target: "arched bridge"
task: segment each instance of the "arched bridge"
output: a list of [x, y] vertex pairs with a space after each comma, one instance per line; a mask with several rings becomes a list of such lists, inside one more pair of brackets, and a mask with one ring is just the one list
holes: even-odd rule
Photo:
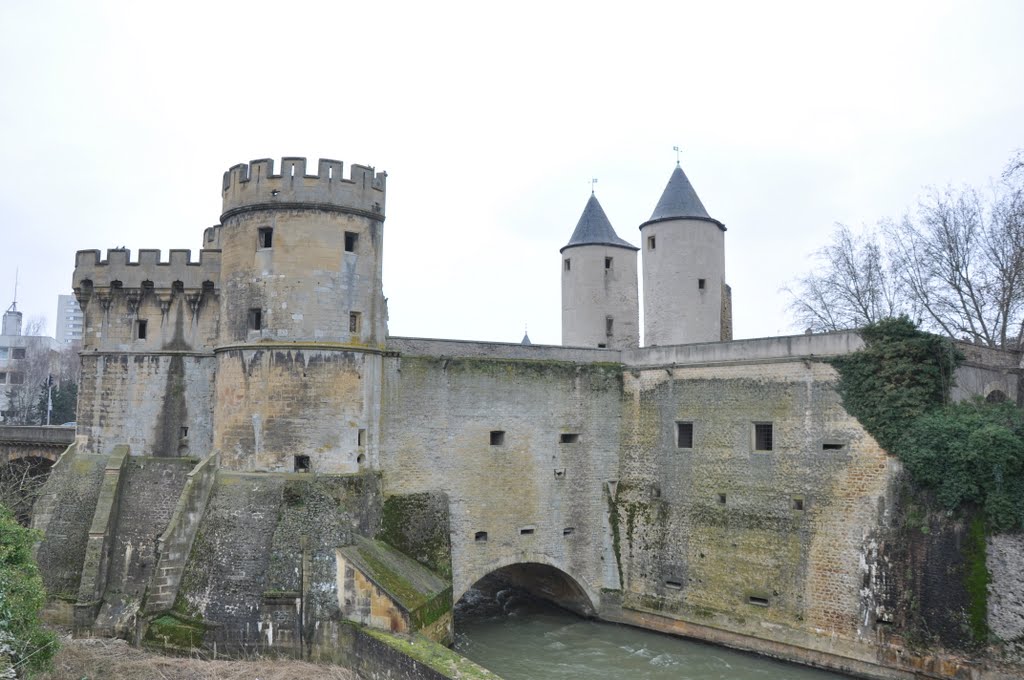
[[0, 426], [0, 466], [10, 462], [23, 459], [44, 459], [53, 462], [75, 441], [76, 428], [72, 426]]

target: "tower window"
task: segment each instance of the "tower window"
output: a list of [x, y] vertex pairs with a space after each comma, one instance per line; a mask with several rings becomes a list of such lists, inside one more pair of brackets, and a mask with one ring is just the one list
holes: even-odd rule
[[610, 270], [612, 268], [613, 258], [609, 257], [605, 257], [604, 264], [604, 266], [606, 270]]
[[491, 446], [499, 446], [504, 445], [505, 439], [505, 431], [491, 431], [489, 440]]
[[773, 423], [754, 423], [754, 447], [755, 451], [773, 451]]
[[357, 445], [360, 447], [364, 447], [366, 444], [366, 429], [360, 428], [357, 434]]
[[717, 498], [718, 504], [723, 505], [727, 504], [727, 498], [726, 494], [722, 493], [718, 493]]
[[262, 329], [262, 313], [261, 309], [255, 308], [251, 308], [248, 313], [248, 325], [249, 329], [258, 331]]
[[804, 511], [804, 500], [801, 498], [792, 498], [792, 509], [798, 511]]
[[303, 473], [311, 471], [311, 463], [309, 455], [294, 455], [294, 471]]
[[613, 335], [613, 326], [614, 322], [613, 317], [608, 316], [610, 317], [606, 317], [606, 335], [611, 336]]
[[262, 227], [258, 229], [258, 248], [263, 249], [268, 249], [272, 247], [273, 235], [273, 228], [269, 227]]
[[488, 538], [488, 533], [485, 531], [479, 531], [474, 533], [474, 541], [480, 543], [487, 542]]
[[344, 244], [345, 252], [355, 252], [356, 245], [358, 237], [357, 233], [345, 231], [344, 236]]
[[349, 333], [359, 333], [361, 326], [361, 314], [358, 312], [351, 312], [349, 315]]
[[648, 237], [648, 244], [649, 250], [654, 250], [656, 247], [656, 239], [654, 235]]
[[571, 260], [567, 258], [567, 259], [564, 260], [564, 269], [566, 272], [571, 271]]
[[579, 433], [562, 433], [559, 438], [560, 443], [577, 443], [579, 440]]
[[146, 339], [147, 335], [147, 320], [136, 320], [136, 338], [140, 340]]
[[694, 426], [692, 422], [677, 422], [677, 448], [689, 449], [693, 449], [693, 442]]
[[698, 289], [703, 291], [706, 287], [706, 279], [701, 278], [699, 279], [698, 280]]

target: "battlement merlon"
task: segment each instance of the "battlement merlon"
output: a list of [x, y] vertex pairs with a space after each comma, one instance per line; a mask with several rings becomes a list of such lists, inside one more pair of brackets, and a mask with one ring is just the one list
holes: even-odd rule
[[282, 159], [281, 174], [274, 174], [274, 160], [261, 159], [234, 166], [224, 173], [222, 189], [223, 205], [222, 222], [233, 215], [251, 210], [299, 208], [317, 208], [357, 214], [384, 221], [387, 172], [376, 172], [371, 166], [350, 165], [348, 180], [343, 176], [343, 162], [324, 158], [319, 161], [318, 174], [306, 174], [306, 158], [286, 157]]
[[101, 259], [101, 250], [77, 250], [72, 286], [81, 304], [93, 291], [104, 292], [114, 289], [149, 291], [168, 293], [176, 291], [192, 293], [213, 289], [218, 290], [220, 286], [221, 250], [206, 249], [200, 250], [198, 261], [191, 261], [191, 251], [187, 249], [169, 250], [167, 261], [161, 260], [161, 250], [149, 249], [139, 250], [137, 261], [131, 261], [131, 251], [124, 249], [109, 249], [106, 259]]

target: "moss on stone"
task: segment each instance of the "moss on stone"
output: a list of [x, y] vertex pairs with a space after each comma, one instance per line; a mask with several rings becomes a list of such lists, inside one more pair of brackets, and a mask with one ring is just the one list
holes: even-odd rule
[[409, 637], [363, 628], [363, 632], [401, 653], [427, 666], [449, 678], [458, 678], [464, 680], [495, 680], [498, 676], [451, 650], [420, 635]]
[[360, 548], [358, 550], [360, 556], [373, 571], [373, 578], [378, 582], [380, 586], [398, 600], [411, 611], [415, 610], [427, 603], [427, 596], [416, 588], [406, 579], [401, 575], [393, 570], [376, 556], [371, 550]]
[[166, 614], [151, 621], [147, 629], [144, 642], [148, 644], [155, 644], [177, 650], [188, 650], [201, 647], [206, 630], [206, 626], [200, 621], [183, 619], [170, 614]]
[[984, 517], [979, 514], [974, 516], [969, 526], [964, 553], [965, 562], [964, 577], [965, 587], [969, 598], [968, 617], [971, 635], [975, 643], [982, 644], [988, 640], [989, 630], [987, 618], [988, 606], [988, 589], [990, 577], [986, 561], [986, 550], [987, 546]]
[[446, 497], [428, 493], [390, 496], [384, 502], [382, 512], [382, 527], [378, 538], [401, 551], [423, 565], [447, 579], [451, 579], [451, 550]]

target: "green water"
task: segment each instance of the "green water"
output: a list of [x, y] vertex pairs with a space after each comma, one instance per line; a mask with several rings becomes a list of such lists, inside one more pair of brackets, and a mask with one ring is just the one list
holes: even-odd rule
[[513, 589], [501, 589], [491, 593], [474, 590], [467, 594], [456, 609], [456, 650], [507, 680], [612, 679], [647, 680], [849, 680], [846, 676], [775, 661], [714, 646], [625, 626], [585, 620]]

